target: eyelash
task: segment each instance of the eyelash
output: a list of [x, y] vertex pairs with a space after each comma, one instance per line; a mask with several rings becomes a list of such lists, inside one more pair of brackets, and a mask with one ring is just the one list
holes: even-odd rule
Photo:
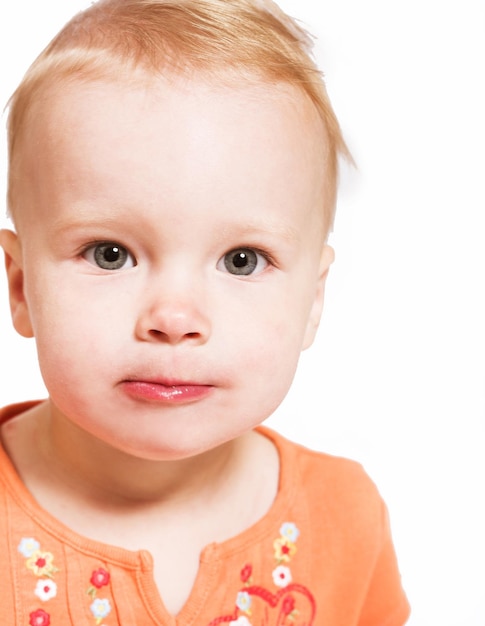
[[[266, 252], [257, 248], [249, 246], [238, 246], [225, 253], [219, 260], [216, 267], [222, 271], [226, 271], [230, 274], [239, 277], [256, 276], [265, 271], [267, 267], [275, 265], [270, 255]], [[261, 259], [265, 263], [264, 267], [258, 269]], [[230, 271], [229, 265], [232, 261], [234, 272]], [[238, 255], [240, 263], [236, 262]], [[251, 270], [246, 272], [247, 269]]]
[[[276, 266], [274, 259], [268, 252], [250, 245], [243, 245], [232, 248], [221, 256], [216, 265], [219, 270], [242, 278], [260, 274], [269, 266]], [[92, 242], [81, 249], [80, 256], [92, 265], [106, 271], [119, 271], [129, 269], [137, 265], [137, 260], [128, 248], [116, 241], [101, 240]], [[235, 271], [230, 271], [229, 265], [231, 261], [231, 254]], [[110, 258], [106, 255], [110, 250], [114, 252], [114, 258]], [[265, 263], [264, 267], [258, 269], [261, 260]], [[236, 263], [237, 255], [242, 263]], [[128, 261], [130, 267], [125, 267]], [[101, 261], [107, 265], [101, 265]]]
[[[87, 262], [101, 269], [108, 271], [115, 271], [125, 269], [129, 269], [137, 265], [136, 259], [129, 249], [115, 241], [97, 241], [91, 243], [83, 248], [81, 255]], [[111, 259], [106, 256], [110, 248], [116, 258]], [[107, 267], [100, 266], [100, 262], [103, 257]], [[105, 246], [104, 254], [99, 254]], [[129, 267], [124, 267], [128, 261]]]

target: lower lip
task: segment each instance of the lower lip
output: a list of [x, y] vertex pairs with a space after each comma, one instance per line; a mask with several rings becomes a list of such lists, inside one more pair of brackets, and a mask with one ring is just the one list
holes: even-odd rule
[[196, 401], [205, 397], [212, 391], [213, 387], [209, 385], [179, 384], [171, 385], [140, 381], [124, 381], [123, 388], [128, 395], [134, 398], [147, 401], [175, 404], [182, 404]]

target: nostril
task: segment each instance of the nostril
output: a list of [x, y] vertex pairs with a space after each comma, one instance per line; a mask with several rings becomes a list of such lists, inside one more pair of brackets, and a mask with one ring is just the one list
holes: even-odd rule
[[197, 332], [189, 332], [177, 334], [177, 333], [170, 334], [156, 329], [151, 329], [148, 334], [154, 339], [160, 341], [164, 341], [170, 343], [181, 341], [185, 339], [197, 339], [201, 337], [201, 333]]
[[165, 333], [161, 331], [155, 329], [151, 329], [149, 332], [150, 335], [155, 338], [160, 339], [165, 335]]

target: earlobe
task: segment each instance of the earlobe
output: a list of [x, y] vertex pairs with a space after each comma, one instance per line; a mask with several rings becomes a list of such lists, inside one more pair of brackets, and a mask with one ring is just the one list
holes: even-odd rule
[[311, 346], [315, 338], [320, 321], [323, 309], [326, 280], [330, 266], [334, 260], [334, 251], [332, 247], [324, 245], [321, 255], [315, 295], [310, 312], [302, 346], [302, 351]]
[[10, 307], [13, 324], [18, 333], [25, 337], [33, 337], [33, 332], [30, 320], [29, 310], [24, 292], [24, 279], [21, 244], [17, 234], [9, 230], [0, 230], [0, 246], [3, 248], [5, 256], [5, 264], [7, 276], [9, 292]]

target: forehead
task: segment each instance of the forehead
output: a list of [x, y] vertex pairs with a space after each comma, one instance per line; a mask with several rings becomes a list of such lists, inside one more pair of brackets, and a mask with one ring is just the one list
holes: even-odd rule
[[[247, 192], [251, 184], [267, 194], [266, 186], [278, 184], [283, 202], [286, 193], [300, 195], [302, 204], [322, 204], [327, 182], [324, 175], [327, 155], [327, 143], [324, 128], [312, 103], [300, 90], [284, 84], [272, 85], [255, 81], [239, 84], [234, 81], [224, 84], [178, 77], [156, 79], [136, 76], [132, 80], [75, 82], [47, 88], [32, 106], [18, 149], [19, 153], [17, 179], [24, 179], [23, 193], [29, 194], [29, 182], [42, 177], [51, 183], [44, 189], [52, 193], [52, 186], [73, 186], [88, 176], [92, 187], [115, 185], [126, 160], [133, 160], [132, 168], [146, 185], [158, 186], [178, 200], [177, 181], [198, 188], [211, 185], [230, 194], [232, 185], [237, 190]], [[174, 171], [179, 175], [173, 180]]]
[[[251, 117], [253, 126], [266, 127], [269, 133], [277, 121], [285, 117], [285, 135], [289, 136], [295, 131], [318, 153], [327, 153], [328, 145], [324, 125], [315, 107], [303, 90], [286, 83], [271, 83], [255, 75], [241, 75], [231, 72], [202, 75], [198, 78], [187, 75], [170, 74], [155, 76], [142, 70], [126, 71], [121, 68], [116, 80], [103, 76], [82, 81], [75, 78], [66, 81], [48, 82], [38, 90], [31, 102], [26, 116], [24, 138], [36, 132], [41, 134], [43, 140], [59, 138], [63, 133], [55, 132], [63, 122], [77, 116], [79, 123], [95, 123], [97, 118], [104, 124], [103, 118], [119, 108], [120, 102], [137, 101], [139, 106], [148, 108], [154, 102], [159, 109], [168, 108], [175, 102], [177, 109], [191, 117], [195, 123], [203, 124], [207, 111], [203, 108], [206, 103], [220, 111], [232, 109], [234, 126], [240, 126], [241, 120]], [[125, 117], [135, 119], [138, 108], [125, 108]], [[189, 107], [194, 101], [201, 107], [199, 111]], [[181, 108], [186, 102], [189, 106]]]

